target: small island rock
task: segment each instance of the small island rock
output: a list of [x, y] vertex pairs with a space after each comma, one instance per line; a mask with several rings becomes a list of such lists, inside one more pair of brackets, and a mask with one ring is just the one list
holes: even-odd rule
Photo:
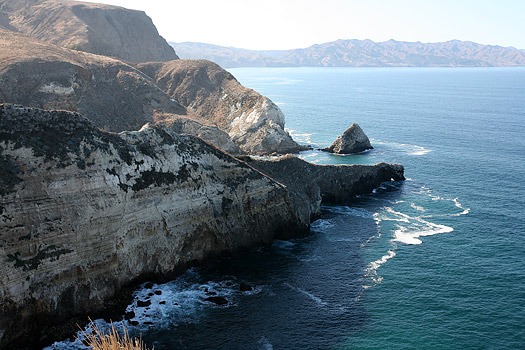
[[341, 135], [337, 138], [335, 142], [329, 147], [322, 150], [325, 151], [340, 154], [345, 154], [361, 152], [369, 149], [373, 149], [367, 136], [358, 124], [354, 123]]

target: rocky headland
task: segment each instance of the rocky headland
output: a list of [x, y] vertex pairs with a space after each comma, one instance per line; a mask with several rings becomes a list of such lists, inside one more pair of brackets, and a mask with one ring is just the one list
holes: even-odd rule
[[371, 166], [321, 166], [308, 163], [292, 156], [266, 161], [247, 158], [248, 162], [241, 161], [194, 136], [178, 134], [166, 126], [150, 124], [140, 130], [116, 134], [99, 130], [86, 118], [68, 111], [47, 111], [15, 105], [0, 105], [0, 124], [0, 255], [3, 265], [0, 281], [0, 344], [4, 345], [24, 334], [32, 334], [38, 342], [43, 326], [63, 321], [76, 315], [86, 315], [97, 311], [121, 288], [149, 276], [162, 276], [195, 262], [225, 253], [269, 243], [276, 237], [285, 239], [307, 233], [311, 219], [318, 214], [323, 201], [342, 203], [356, 195], [369, 192], [383, 181], [403, 179], [403, 166], [382, 164]]
[[0, 0], [0, 27], [25, 34], [44, 42], [71, 49], [109, 56], [133, 62], [165, 61], [179, 59], [174, 50], [159, 34], [151, 19], [143, 12], [110, 5], [80, 2], [69, 0]]
[[193, 134], [233, 154], [247, 153], [260, 155], [278, 153], [296, 152], [302, 149], [284, 129], [284, 116], [278, 107], [267, 98], [239, 84], [232, 75], [215, 64], [207, 61], [177, 60], [164, 63], [147, 63], [134, 66], [113, 58], [71, 50], [48, 44], [15, 32], [0, 29], [0, 47], [10, 48], [0, 51], [0, 101], [47, 109], [63, 109], [78, 112], [88, 117], [99, 127], [109, 131], [139, 130], [145, 123], [152, 122], [173, 124], [182, 132]]
[[34, 347], [54, 333], [48, 328], [77, 316], [95, 315], [106, 307], [122, 289], [150, 278], [166, 278], [186, 267], [221, 255], [270, 243], [275, 238], [287, 239], [308, 233], [310, 223], [320, 212], [321, 202], [344, 203], [357, 195], [369, 192], [383, 182], [403, 179], [403, 166], [382, 163], [372, 166], [317, 166], [290, 155], [270, 160], [254, 159], [247, 155], [283, 154], [303, 150], [284, 129], [284, 115], [271, 100], [243, 86], [229, 73], [214, 63], [203, 60], [179, 60], [144, 13], [111, 6], [63, 0], [0, 0], [0, 189], [0, 348], [10, 349], [20, 339]]
[[139, 69], [151, 77], [161, 89], [178, 101], [192, 112], [207, 119], [229, 134], [233, 141], [246, 153], [251, 154], [285, 153], [296, 152], [306, 148], [297, 144], [284, 129], [284, 116], [281, 110], [269, 99], [252, 90], [244, 87], [229, 73], [213, 62], [202, 60], [179, 60], [163, 63], [147, 63], [136, 65]]

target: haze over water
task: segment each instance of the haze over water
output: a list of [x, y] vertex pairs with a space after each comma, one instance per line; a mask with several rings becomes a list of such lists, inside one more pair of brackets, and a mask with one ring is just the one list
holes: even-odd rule
[[[407, 181], [384, 185], [372, 194], [358, 198], [346, 206], [325, 206], [321, 218], [312, 224], [312, 233], [308, 238], [287, 242], [277, 241], [273, 246], [189, 271], [174, 281], [152, 288], [163, 293], [151, 296], [152, 304], [148, 309], [130, 304], [140, 325], [128, 327], [133, 335], [141, 333], [147, 344], [158, 349], [516, 349], [525, 347], [525, 185], [525, 68], [408, 68], [240, 68], [229, 70], [241, 83], [269, 97], [280, 106], [286, 117], [286, 125], [296, 140], [318, 147], [326, 147], [353, 122], [359, 122], [375, 149], [358, 155], [338, 156], [315, 151], [302, 152], [301, 158], [320, 164], [372, 164], [382, 161], [404, 163]], [[212, 291], [230, 300], [224, 307], [202, 301]], [[255, 287], [253, 291], [241, 292], [238, 285], [244, 281]], [[71, 343], [58, 343], [56, 349], [77, 348]], [[136, 296], [142, 298], [152, 290], [142, 288]]]

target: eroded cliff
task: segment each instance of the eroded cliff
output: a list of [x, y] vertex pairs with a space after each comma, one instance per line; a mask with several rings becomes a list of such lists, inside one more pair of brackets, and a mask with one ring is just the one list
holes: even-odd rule
[[292, 156], [269, 161], [247, 159], [249, 164], [235, 158], [194, 136], [177, 134], [171, 126], [149, 124], [139, 131], [111, 133], [98, 129], [85, 117], [66, 111], [48, 111], [15, 105], [0, 105], [0, 259], [2, 266], [0, 277], [0, 348], [24, 334], [37, 343], [43, 326], [62, 321], [76, 315], [87, 315], [97, 311], [121, 288], [144, 276], [163, 276], [174, 270], [223, 253], [270, 243], [276, 237], [285, 239], [308, 233], [310, 220], [318, 214], [322, 201], [344, 202], [356, 195], [368, 192], [384, 181], [403, 179], [403, 168], [399, 165], [380, 164], [373, 166], [321, 166], [308, 163]]
[[62, 111], [46, 111], [11, 105], [0, 105], [0, 192], [0, 259], [3, 263], [0, 278], [0, 345], [26, 332], [37, 332], [45, 319], [52, 315], [55, 321], [79, 314], [87, 314], [97, 309], [121, 287], [144, 275], [167, 273], [177, 267], [229, 251], [270, 242], [277, 234], [284, 237], [306, 230], [308, 226], [301, 226], [284, 186], [196, 137], [176, 134], [164, 126], [147, 126], [140, 131], [114, 134], [101, 131], [80, 115]]
[[283, 154], [297, 152], [306, 148], [297, 144], [284, 129], [284, 116], [281, 110], [269, 99], [250, 89], [244, 87], [228, 72], [213, 62], [202, 60], [179, 60], [162, 63], [146, 63], [137, 65], [137, 68], [152, 78], [160, 88], [194, 113], [212, 122], [229, 134], [232, 139], [245, 153], [259, 155], [277, 153]]
[[62, 109], [77, 112], [86, 116], [99, 127], [111, 131], [137, 130], [149, 122], [161, 122], [176, 126], [177, 132], [183, 132], [198, 136], [224, 150], [236, 154], [241, 152], [226, 133], [210, 122], [197, 116], [158, 88], [150, 78], [135, 68], [117, 59], [60, 48], [10, 31], [0, 30], [0, 47], [6, 47], [10, 49], [0, 51], [0, 101], [47, 109]]
[[87, 3], [69, 0], [0, 0], [0, 26], [25, 34], [45, 42], [76, 50], [114, 57], [133, 62], [165, 61], [177, 59], [174, 49], [160, 35], [149, 17], [143, 12], [110, 5]]

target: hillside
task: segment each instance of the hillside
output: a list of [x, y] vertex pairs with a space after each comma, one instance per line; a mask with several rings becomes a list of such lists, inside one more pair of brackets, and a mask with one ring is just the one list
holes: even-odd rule
[[159, 34], [152, 21], [144, 12], [101, 4], [85, 3], [69, 0], [0, 0], [0, 27], [28, 35], [44, 42], [67, 48], [119, 58], [131, 62], [166, 61], [178, 58], [173, 49]]
[[376, 42], [369, 40], [338, 40], [333, 42], [315, 45], [302, 49], [266, 51], [258, 51], [224, 47], [199, 43], [170, 43], [177, 51], [182, 58], [207, 59], [214, 61], [224, 67], [249, 67], [264, 66], [271, 67], [294, 66], [335, 67], [458, 67], [521, 66], [525, 66], [525, 51], [514, 48], [479, 44], [473, 42], [455, 40], [437, 43], [406, 42], [391, 40], [384, 42]]

